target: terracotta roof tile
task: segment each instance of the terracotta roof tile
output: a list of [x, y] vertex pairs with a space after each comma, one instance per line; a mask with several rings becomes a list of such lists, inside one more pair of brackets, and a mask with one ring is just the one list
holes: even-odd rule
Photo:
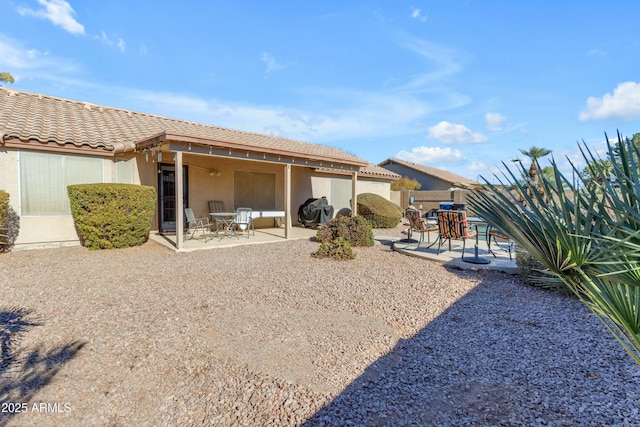
[[[387, 180], [394, 181], [402, 177], [396, 173], [389, 170], [383, 168], [377, 165], [369, 163], [365, 166], [360, 168], [358, 175], [361, 176], [373, 178], [377, 178]], [[342, 172], [339, 170], [328, 168], [319, 167], [314, 169], [319, 172], [330, 173], [341, 173], [349, 175], [353, 172], [346, 170]]]
[[246, 145], [247, 149], [256, 148], [265, 148], [284, 153], [299, 153], [309, 157], [328, 158], [354, 165], [365, 166], [366, 162], [358, 157], [333, 147], [231, 129], [98, 105], [0, 87], [0, 134], [4, 134], [5, 139], [10, 138], [25, 141], [32, 140], [64, 146], [89, 147], [110, 152], [134, 151], [137, 143], [163, 133], [204, 139], [212, 144], [217, 141]]

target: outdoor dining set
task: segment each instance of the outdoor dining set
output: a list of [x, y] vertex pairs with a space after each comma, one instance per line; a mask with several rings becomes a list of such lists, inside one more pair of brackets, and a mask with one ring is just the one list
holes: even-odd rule
[[[463, 261], [476, 264], [489, 264], [491, 260], [479, 256], [479, 250], [480, 234], [484, 235], [488, 253], [496, 257], [495, 248], [506, 251], [511, 259], [514, 246], [514, 242], [500, 230], [490, 225], [481, 217], [467, 215], [466, 204], [457, 204], [442, 202], [439, 209], [432, 209], [424, 214], [417, 208], [411, 205], [405, 210], [405, 216], [409, 224], [407, 241], [412, 241], [414, 233], [418, 235], [417, 248], [426, 243], [425, 249], [437, 246], [437, 255], [441, 251], [444, 244], [448, 242], [448, 251], [452, 252], [452, 240], [462, 241], [462, 252], [461, 257]], [[474, 256], [465, 256], [466, 244], [467, 239], [474, 239]], [[431, 233], [437, 233], [432, 242]], [[483, 232], [479, 231], [482, 227]], [[425, 243], [425, 234], [427, 239]]]
[[209, 201], [209, 218], [205, 217], [196, 218], [192, 208], [185, 208], [185, 215], [187, 222], [187, 226], [185, 229], [185, 234], [191, 233], [190, 239], [194, 237], [200, 231], [206, 244], [207, 238], [217, 237], [221, 239], [225, 237], [239, 237], [238, 231], [245, 232], [248, 239], [252, 230], [255, 236], [255, 231], [253, 223], [253, 213], [251, 208], [240, 207], [233, 212], [224, 211], [224, 204], [219, 201]]

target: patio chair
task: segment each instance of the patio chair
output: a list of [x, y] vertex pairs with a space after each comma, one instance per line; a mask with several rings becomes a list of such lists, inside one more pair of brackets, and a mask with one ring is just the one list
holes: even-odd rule
[[[493, 241], [497, 247], [507, 252], [508, 252], [510, 260], [512, 259], [512, 252], [514, 244], [513, 240], [508, 237], [505, 233], [498, 229], [492, 226], [488, 226], [487, 231], [486, 241], [487, 241], [488, 252], [492, 254], [494, 258], [498, 256], [494, 253], [491, 248], [491, 241]], [[500, 243], [504, 244], [505, 247], [500, 246]]]
[[208, 201], [209, 211], [211, 213], [220, 213], [225, 212], [224, 202], [223, 201], [215, 200], [210, 200], [212, 201]]
[[463, 260], [466, 246], [466, 240], [472, 238], [476, 238], [478, 232], [471, 232], [469, 229], [469, 224], [467, 220], [467, 212], [463, 210], [438, 210], [438, 217], [439, 234], [438, 245], [438, 255], [445, 239], [449, 241], [449, 251], [451, 251], [451, 239], [462, 240], [463, 244], [462, 253], [462, 258]]
[[438, 231], [438, 225], [430, 225], [425, 218], [421, 218], [420, 213], [421, 212], [414, 208], [406, 208], [405, 215], [409, 222], [410, 227], [407, 231], [408, 239], [411, 239], [414, 232], [420, 233], [420, 237], [418, 243], [418, 248], [424, 240], [424, 235], [426, 231], [427, 234], [427, 238], [430, 243], [430, 231]]
[[208, 218], [195, 218], [195, 216], [192, 208], [185, 208], [185, 214], [187, 221], [188, 226], [185, 230], [185, 235], [191, 232], [190, 239], [194, 238], [195, 233], [200, 229], [204, 238], [204, 242], [207, 243], [207, 234], [211, 233], [211, 224]]
[[246, 230], [247, 234], [247, 238], [249, 238], [251, 229], [255, 237], [255, 230], [253, 225], [252, 214], [252, 208], [247, 208], [241, 207], [236, 209], [236, 216], [234, 224], [239, 229], [243, 232]]

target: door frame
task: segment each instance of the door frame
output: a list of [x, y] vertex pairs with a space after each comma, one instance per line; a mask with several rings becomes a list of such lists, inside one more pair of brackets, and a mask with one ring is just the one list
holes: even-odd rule
[[[158, 191], [158, 225], [159, 233], [161, 234], [167, 231], [176, 231], [176, 217], [174, 211], [173, 220], [164, 221], [164, 210], [172, 208], [166, 205], [173, 199], [175, 207], [175, 187], [168, 192], [165, 191], [164, 184], [164, 176], [169, 174], [174, 176], [174, 186], [175, 184], [175, 164], [158, 164], [158, 181], [157, 185]], [[183, 165], [183, 210], [188, 204], [188, 165]]]

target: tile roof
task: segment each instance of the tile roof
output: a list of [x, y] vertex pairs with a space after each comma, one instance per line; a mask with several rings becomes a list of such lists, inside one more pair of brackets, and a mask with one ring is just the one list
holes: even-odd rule
[[37, 140], [43, 146], [52, 146], [56, 148], [91, 148], [106, 156], [136, 150], [136, 144], [141, 144], [159, 135], [165, 134], [175, 138], [196, 138], [206, 144], [216, 146], [227, 146], [231, 144], [253, 151], [268, 150], [273, 153], [291, 154], [315, 159], [336, 161], [359, 166], [366, 166], [367, 162], [342, 150], [332, 147], [231, 129], [120, 109], [0, 87], [0, 143], [17, 142], [32, 143]]
[[[402, 177], [396, 173], [374, 164], [370, 163], [365, 166], [360, 168], [358, 175], [373, 178], [377, 178], [385, 180], [394, 181]], [[319, 172], [332, 173], [340, 173], [340, 171], [334, 169], [319, 167], [314, 169]], [[344, 171], [343, 174], [351, 174], [351, 171]]]
[[418, 172], [432, 176], [451, 184], [456, 184], [464, 186], [467, 185], [475, 185], [476, 181], [467, 178], [444, 170], [435, 168], [406, 161], [395, 158], [389, 158], [378, 165], [382, 167], [389, 164], [398, 164], [414, 170]]
[[384, 178], [395, 180], [400, 179], [401, 175], [374, 164], [369, 164], [359, 170], [359, 175]]

